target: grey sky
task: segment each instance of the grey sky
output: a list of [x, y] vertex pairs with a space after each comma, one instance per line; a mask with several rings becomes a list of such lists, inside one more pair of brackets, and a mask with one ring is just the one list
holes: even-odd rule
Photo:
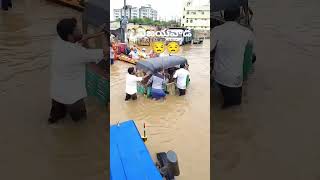
[[[151, 4], [152, 8], [156, 9], [158, 12], [158, 16], [165, 18], [168, 20], [172, 17], [181, 17], [183, 6], [183, 2], [186, 0], [127, 0], [127, 5], [131, 5], [136, 7], [140, 7], [141, 5], [150, 4]], [[117, 9], [123, 7], [124, 0], [112, 0], [110, 1], [111, 15], [111, 20], [114, 20], [113, 13], [113, 9]], [[209, 0], [194, 0], [195, 4], [208, 4]]]

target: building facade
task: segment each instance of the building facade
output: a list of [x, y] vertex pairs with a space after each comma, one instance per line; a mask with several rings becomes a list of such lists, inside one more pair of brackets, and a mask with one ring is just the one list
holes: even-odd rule
[[158, 17], [157, 11], [151, 7], [151, 5], [147, 4], [149, 5], [143, 6], [139, 7], [141, 8], [135, 7], [131, 7], [133, 6], [128, 5], [126, 10], [122, 9], [124, 8], [118, 9], [113, 9], [113, 15], [115, 20], [120, 19], [121, 19], [122, 16], [126, 16], [129, 18], [127, 19], [142, 18], [149, 18], [153, 20], [157, 20], [157, 15]]
[[139, 8], [140, 14], [140, 18], [149, 18], [153, 20], [157, 20], [157, 17], [158, 15], [156, 10], [152, 8], [150, 4], [149, 4], [145, 6], [141, 6], [140, 10]]
[[210, 30], [210, 5], [204, 5], [200, 6], [196, 5], [191, 1], [193, 0], [189, 0], [185, 2], [183, 9], [183, 15], [181, 21], [181, 26], [183, 27], [190, 28], [196, 30]]

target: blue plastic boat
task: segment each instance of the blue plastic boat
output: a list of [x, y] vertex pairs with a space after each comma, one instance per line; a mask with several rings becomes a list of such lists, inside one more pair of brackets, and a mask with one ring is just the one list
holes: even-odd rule
[[134, 122], [135, 121], [130, 120], [119, 124], [120, 125], [112, 125], [110, 128], [110, 179], [113, 180], [162, 180], [160, 173], [154, 163], [146, 147]]

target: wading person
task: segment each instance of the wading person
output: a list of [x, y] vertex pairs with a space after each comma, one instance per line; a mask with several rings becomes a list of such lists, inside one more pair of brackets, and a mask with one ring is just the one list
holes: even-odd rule
[[113, 65], [114, 63], [114, 52], [111, 42], [110, 44], [110, 64]]
[[78, 28], [76, 19], [72, 18], [70, 19], [62, 19], [57, 25], [57, 29], [58, 37], [53, 44], [50, 68], [51, 72], [51, 87], [50, 89], [51, 93], [52, 105], [49, 120], [48, 118], [49, 123], [54, 123], [65, 117], [68, 113], [74, 121], [78, 121], [82, 119], [86, 118], [86, 109], [84, 99], [87, 95], [85, 83], [85, 75], [86, 63], [93, 62], [97, 62], [107, 54], [107, 50], [101, 51], [103, 50], [86, 49], [76, 42], [80, 42], [83, 36]]
[[253, 33], [247, 28], [241, 25], [237, 21], [240, 16], [240, 7], [235, 9], [229, 9], [224, 11], [224, 17], [226, 21], [223, 25], [217, 26], [213, 30], [213, 50], [215, 51], [214, 60], [214, 78], [221, 90], [224, 100], [222, 108], [226, 108], [237, 105], [241, 105], [242, 93], [243, 71], [244, 54], [246, 46], [250, 42], [253, 46], [254, 37]]
[[149, 80], [147, 84], [149, 85], [152, 84], [151, 87], [152, 87], [151, 91], [151, 95], [154, 100], [165, 99], [166, 94], [163, 88], [166, 83], [165, 79], [164, 72], [162, 74], [159, 72], [158, 72], [153, 75], [152, 76]]
[[133, 67], [129, 67], [128, 70], [128, 72], [126, 76], [126, 90], [125, 88], [126, 94], [125, 101], [131, 100], [129, 99], [136, 100], [137, 98], [137, 82], [140, 82], [150, 75], [150, 73], [148, 73], [143, 77], [137, 77], [136, 75], [135, 68]]
[[188, 70], [186, 70], [186, 66], [185, 64], [181, 64], [180, 67], [180, 69], [176, 70], [175, 75], [174, 73], [173, 78], [177, 79], [177, 87], [179, 91], [179, 96], [184, 96], [186, 92], [187, 80], [187, 78], [190, 74]]

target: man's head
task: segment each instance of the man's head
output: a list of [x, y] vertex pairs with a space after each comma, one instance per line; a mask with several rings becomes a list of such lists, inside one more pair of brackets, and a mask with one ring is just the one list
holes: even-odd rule
[[82, 39], [82, 35], [80, 31], [77, 26], [77, 20], [74, 18], [65, 18], [67, 19], [62, 19], [57, 25], [57, 32], [59, 36], [62, 40], [74, 43]]
[[229, 8], [231, 9], [226, 9], [224, 12], [224, 19], [227, 21], [236, 21], [240, 16], [240, 8]]
[[128, 73], [132, 75], [135, 74], [135, 68], [133, 67], [129, 67], [128, 69]]
[[185, 68], [185, 64], [181, 64], [180, 67], [181, 68]]

